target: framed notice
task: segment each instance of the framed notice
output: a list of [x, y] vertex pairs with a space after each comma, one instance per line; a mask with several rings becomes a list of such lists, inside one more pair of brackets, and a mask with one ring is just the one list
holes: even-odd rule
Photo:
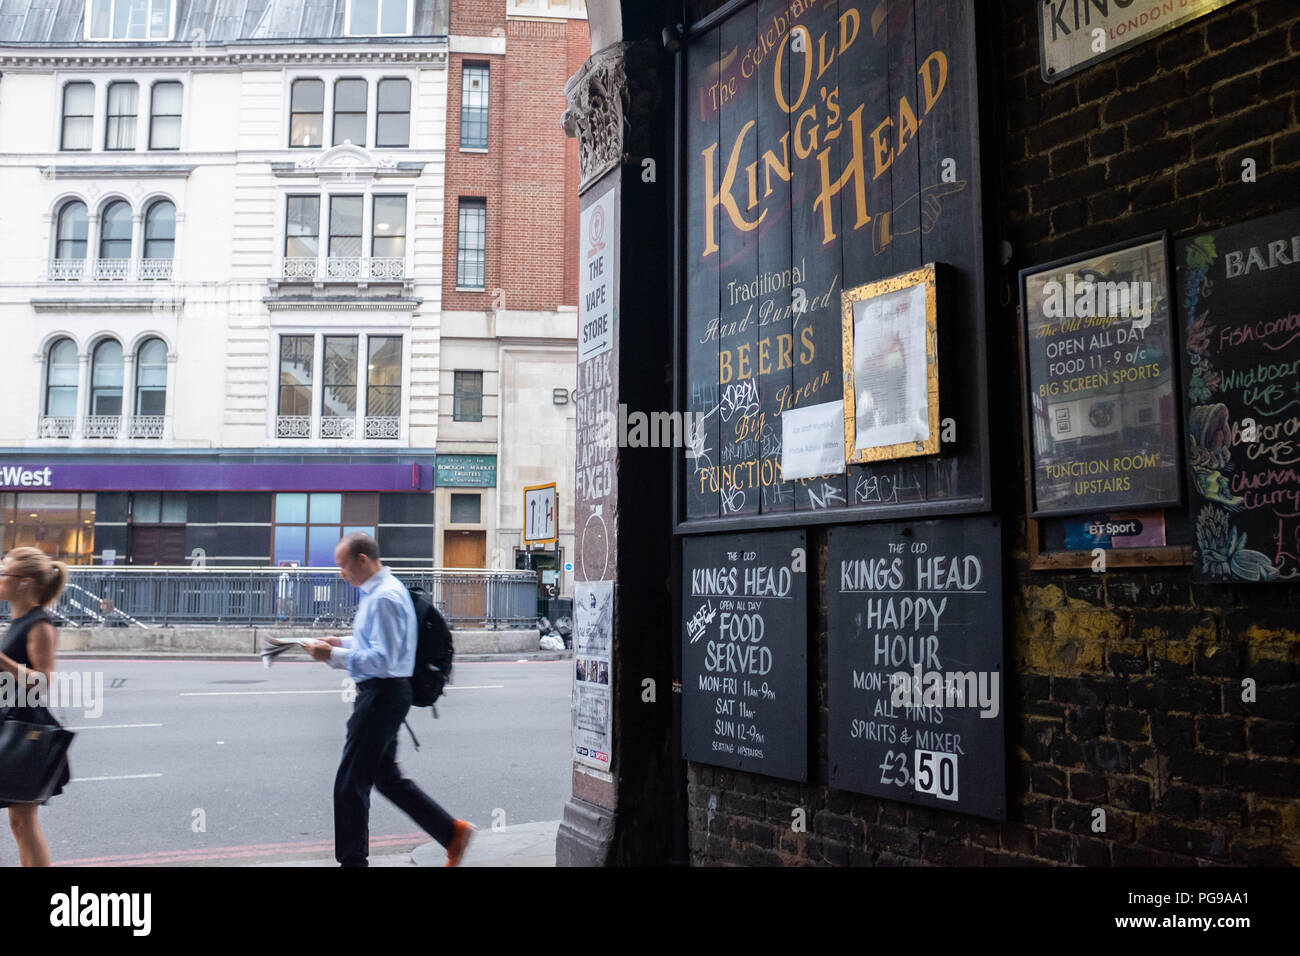
[[1026, 453], [1030, 465], [1029, 508], [1033, 517], [1143, 510], [1176, 505], [1182, 502], [1182, 473], [1167, 242], [1163, 234], [1021, 271], [1021, 325]]
[[683, 754], [689, 760], [795, 780], [807, 780], [808, 748], [807, 693], [807, 604], [806, 541], [804, 531], [693, 537], [683, 542], [682, 671]]
[[1194, 578], [1223, 584], [1300, 581], [1300, 312], [1295, 301], [1300, 290], [1300, 210], [1293, 210], [1183, 239], [1175, 245], [1183, 347], [1189, 510], [1195, 536]]
[[846, 461], [862, 464], [939, 452], [939, 392], [937, 358], [935, 266], [932, 262], [923, 268], [842, 292], [842, 350], [844, 370], [844, 428]]

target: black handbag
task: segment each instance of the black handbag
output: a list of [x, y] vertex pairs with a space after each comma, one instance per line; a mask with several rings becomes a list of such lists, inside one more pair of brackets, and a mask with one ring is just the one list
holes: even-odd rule
[[11, 803], [40, 803], [47, 799], [58, 785], [67, 760], [67, 751], [75, 734], [59, 725], [52, 715], [48, 715], [51, 723], [32, 723], [12, 718], [0, 720], [0, 801]]

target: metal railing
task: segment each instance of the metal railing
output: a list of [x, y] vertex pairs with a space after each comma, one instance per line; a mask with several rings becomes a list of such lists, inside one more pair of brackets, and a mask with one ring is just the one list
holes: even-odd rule
[[406, 278], [405, 257], [327, 256], [322, 258], [312, 257], [286, 257], [282, 259], [280, 279], [284, 281], [315, 281], [319, 280], [351, 282], [376, 281], [400, 281]]
[[[187, 626], [191, 625], [278, 626], [338, 628], [351, 626], [360, 591], [342, 580], [336, 568], [131, 568], [69, 567], [69, 583], [52, 610], [61, 626]], [[510, 628], [535, 626], [537, 616], [537, 572], [431, 568], [393, 570], [401, 582], [422, 587], [452, 627]], [[0, 617], [8, 618], [8, 606], [0, 601]]]
[[51, 281], [84, 280], [138, 280], [147, 281], [168, 280], [172, 279], [174, 259], [168, 258], [122, 259], [56, 259], [49, 260], [47, 278]]

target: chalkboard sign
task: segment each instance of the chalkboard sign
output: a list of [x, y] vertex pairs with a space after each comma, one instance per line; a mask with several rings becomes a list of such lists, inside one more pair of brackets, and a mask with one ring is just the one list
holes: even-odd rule
[[683, 541], [683, 751], [686, 759], [794, 780], [807, 780], [807, 671], [806, 630], [807, 584], [804, 532], [773, 532], [692, 538]]
[[[796, 3], [755, 0], [689, 37], [683, 49], [681, 249], [680, 404], [691, 417], [691, 440], [679, 459], [679, 520], [688, 525], [727, 519], [748, 529], [771, 515], [852, 512], [860, 516], [989, 508], [983, 257], [975, 3], [971, 0], [895, 0], [885, 3]], [[950, 301], [940, 306], [937, 355], [961, 356], [940, 370], [941, 410], [950, 423], [922, 458], [849, 464], [834, 446], [833, 420], [843, 415], [841, 294], [849, 290], [927, 265], [945, 262], [951, 269]], [[815, 422], [830, 449], [811, 466], [800, 462], [795, 439]]]
[[976, 517], [911, 523], [834, 527], [829, 531], [828, 710], [829, 779], [831, 787], [996, 819], [1005, 819], [1001, 531], [998, 519]]
[[1294, 210], [1182, 240], [1175, 245], [1176, 275], [1184, 334], [1185, 430], [1192, 520], [1195, 532], [1195, 577], [1205, 581], [1262, 582], [1300, 579], [1300, 210]]
[[1032, 512], [1035, 517], [1149, 508], [1180, 503], [1182, 482], [1177, 414], [1172, 314], [1166, 240], [1159, 236], [1022, 271], [1023, 342], [1026, 415], [1032, 461]]

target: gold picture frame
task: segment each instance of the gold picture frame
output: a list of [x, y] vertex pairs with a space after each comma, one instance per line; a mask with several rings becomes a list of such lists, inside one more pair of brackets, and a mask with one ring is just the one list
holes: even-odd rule
[[[936, 321], [937, 317], [936, 263], [930, 263], [920, 268], [842, 292], [842, 349], [844, 396], [844, 427], [846, 463], [859, 464], [937, 454], [940, 448], [939, 390]], [[894, 322], [904, 324], [885, 341], [883, 335], [872, 340], [884, 346], [867, 355], [854, 356], [858, 320], [869, 321], [863, 313], [870, 302], [888, 297], [896, 300], [909, 291], [913, 294], [896, 308]], [[859, 421], [859, 412], [867, 415], [866, 401], [883, 392], [887, 400], [883, 413], [872, 409], [873, 423], [868, 430]], [[925, 346], [923, 382], [914, 344], [923, 334]], [[918, 302], [924, 300], [924, 330], [915, 324]], [[881, 441], [859, 447], [860, 428], [865, 442], [871, 442], [874, 434]], [[918, 406], [923, 386], [925, 408], [922, 416]], [[899, 437], [910, 429], [916, 437]], [[874, 380], [876, 388], [865, 387]], [[881, 378], [893, 380], [882, 385]]]

